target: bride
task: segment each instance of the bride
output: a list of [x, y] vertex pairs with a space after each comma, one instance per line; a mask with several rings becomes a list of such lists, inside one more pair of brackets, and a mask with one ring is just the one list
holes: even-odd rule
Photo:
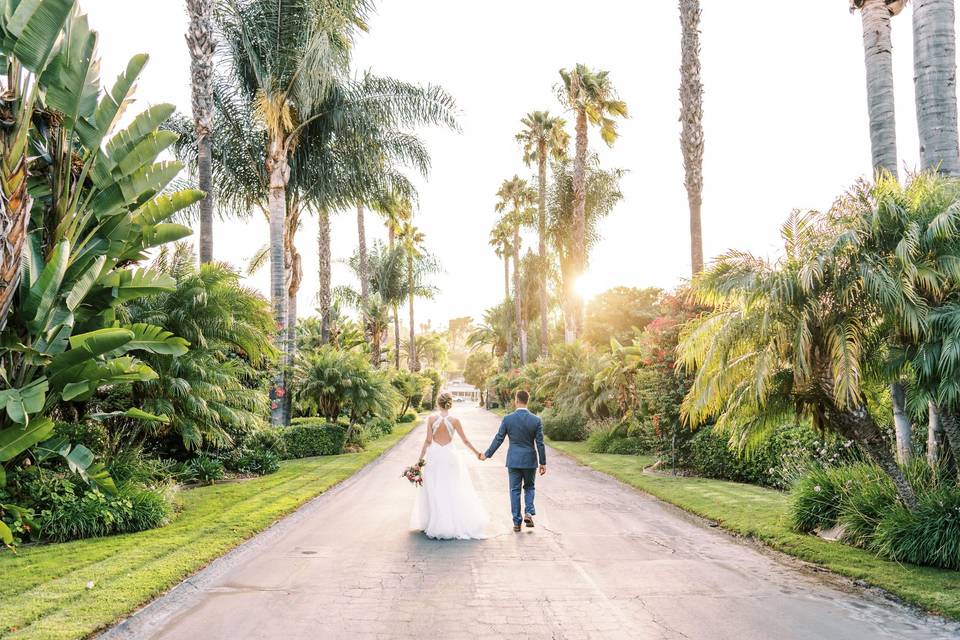
[[426, 437], [419, 457], [426, 462], [422, 470], [423, 482], [416, 499], [411, 517], [411, 528], [425, 533], [428, 537], [438, 539], [480, 539], [485, 537], [484, 530], [488, 520], [487, 514], [475, 490], [467, 469], [453, 441], [454, 431], [466, 445], [479, 459], [480, 453], [468, 440], [458, 419], [449, 415], [453, 397], [448, 393], [442, 393], [438, 399], [439, 413], [429, 416], [426, 423]]

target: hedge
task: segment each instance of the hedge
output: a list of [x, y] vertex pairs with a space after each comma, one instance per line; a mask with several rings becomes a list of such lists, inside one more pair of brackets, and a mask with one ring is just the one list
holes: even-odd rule
[[327, 455], [336, 455], [343, 452], [347, 431], [345, 426], [338, 424], [330, 424], [319, 418], [296, 418], [291, 421], [291, 426], [284, 429], [283, 434], [287, 458], [300, 458]]

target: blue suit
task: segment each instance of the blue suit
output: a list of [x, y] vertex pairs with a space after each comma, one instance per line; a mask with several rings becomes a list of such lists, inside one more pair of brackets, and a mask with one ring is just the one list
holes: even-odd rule
[[513, 520], [515, 525], [522, 522], [520, 498], [522, 488], [524, 499], [524, 513], [535, 515], [534, 505], [536, 470], [538, 466], [546, 464], [543, 430], [541, 419], [526, 409], [519, 409], [504, 417], [497, 434], [484, 455], [490, 459], [502, 444], [505, 438], [509, 438], [509, 446], [506, 458], [506, 465], [508, 469]]

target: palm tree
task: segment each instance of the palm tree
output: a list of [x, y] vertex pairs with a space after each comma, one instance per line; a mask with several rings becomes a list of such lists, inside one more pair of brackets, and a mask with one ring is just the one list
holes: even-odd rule
[[[220, 29], [228, 50], [233, 81], [245, 101], [253, 105], [257, 123], [266, 136], [264, 171], [268, 179], [267, 208], [269, 216], [271, 299], [280, 344], [286, 349], [288, 319], [285, 268], [285, 223], [288, 210], [287, 193], [291, 172], [291, 157], [299, 143], [304, 129], [322, 113], [318, 109], [327, 94], [333, 79], [347, 71], [352, 36], [370, 8], [368, 0], [324, 0], [323, 6], [315, 0], [253, 0], [241, 3], [236, 0], [228, 0], [221, 5], [223, 10], [218, 15]], [[274, 381], [272, 395], [279, 399], [286, 395], [284, 371], [280, 370]], [[276, 425], [285, 422], [283, 404], [275, 401], [270, 420]]]
[[868, 104], [873, 166], [875, 170], [885, 170], [897, 176], [897, 147], [895, 125], [894, 92], [892, 61], [891, 18], [902, 10], [904, 0], [851, 0], [850, 11], [860, 9], [863, 25], [863, 39], [866, 71]]
[[524, 145], [524, 161], [528, 166], [536, 161], [538, 170], [538, 216], [537, 221], [539, 258], [542, 264], [542, 278], [539, 291], [540, 303], [540, 324], [539, 349], [541, 357], [547, 356], [548, 317], [547, 254], [547, 210], [546, 203], [547, 181], [547, 161], [549, 156], [558, 161], [566, 157], [569, 144], [569, 135], [565, 129], [565, 122], [562, 118], [551, 116], [548, 111], [535, 111], [526, 115], [521, 121], [525, 128], [515, 138]]
[[960, 175], [960, 152], [958, 148], [958, 127], [956, 81], [956, 49], [954, 0], [914, 0], [913, 21], [915, 85], [915, 95], [920, 146], [921, 166], [922, 170], [938, 170], [945, 175], [954, 176]]
[[520, 232], [521, 228], [532, 223], [533, 217], [530, 206], [534, 201], [534, 193], [526, 181], [515, 175], [512, 179], [504, 180], [497, 194], [499, 201], [496, 206], [497, 212], [504, 214], [502, 218], [511, 231], [513, 238], [511, 254], [513, 258], [513, 297], [515, 312], [515, 322], [518, 330], [520, 362], [521, 366], [526, 365], [527, 336], [522, 311], [519, 262], [521, 249], [521, 241]]
[[[502, 219], [491, 230], [489, 243], [494, 249], [497, 256], [502, 258], [504, 263], [504, 305], [509, 306], [511, 297], [510, 292], [510, 258], [513, 252], [513, 244], [512, 231]], [[505, 337], [505, 351], [507, 359], [507, 369], [513, 364], [513, 347], [512, 324], [507, 323]]]
[[199, 263], [210, 263], [213, 259], [213, 227], [214, 196], [212, 187], [211, 146], [210, 137], [212, 133], [214, 108], [213, 99], [213, 80], [214, 76], [213, 59], [216, 47], [214, 38], [212, 17], [213, 9], [213, 0], [186, 0], [190, 21], [186, 39], [191, 58], [191, 78], [193, 118], [198, 147], [197, 166], [198, 186], [206, 195], [199, 205], [200, 230], [199, 241]]
[[[573, 175], [574, 202], [572, 231], [573, 237], [571, 258], [575, 277], [579, 277], [586, 268], [586, 175], [588, 148], [588, 124], [599, 126], [601, 138], [608, 146], [612, 146], [618, 137], [616, 118], [628, 118], [628, 110], [625, 102], [617, 98], [615, 89], [607, 71], [591, 69], [579, 63], [571, 70], [560, 69], [561, 83], [556, 88], [560, 101], [575, 113], [575, 157]], [[578, 338], [582, 330], [583, 303], [575, 288], [571, 288], [566, 302], [569, 307], [568, 320], [573, 321], [573, 326], [568, 326], [565, 337], [568, 343]]]
[[[335, 297], [360, 310], [364, 315], [368, 335], [371, 341], [371, 358], [374, 366], [380, 367], [383, 339], [390, 326], [392, 310], [407, 299], [407, 279], [405, 253], [401, 247], [387, 247], [379, 243], [374, 243], [369, 252], [367, 261], [368, 287], [368, 296], [365, 303], [361, 291], [345, 286], [337, 287]], [[359, 250], [346, 263], [359, 280], [361, 270], [359, 254]], [[426, 288], [415, 292], [417, 296], [428, 297], [432, 296], [432, 289]]]
[[873, 267], [843, 255], [845, 236], [823, 232], [831, 222], [822, 215], [793, 213], [781, 229], [786, 251], [776, 264], [735, 250], [719, 257], [713, 265], [694, 279], [693, 292], [697, 300], [714, 310], [690, 325], [680, 343], [680, 362], [696, 375], [682, 406], [685, 419], [694, 427], [714, 421], [716, 430], [729, 433], [732, 441], [747, 449], [768, 436], [780, 421], [798, 411], [812, 419], [817, 428], [828, 429], [858, 444], [891, 479], [904, 504], [913, 509], [917, 500], [867, 404], [863, 381], [881, 357], [871, 330], [885, 317], [868, 300], [876, 284], [895, 298], [904, 291], [895, 280], [865, 283], [861, 274]]
[[[409, 199], [399, 197], [394, 193], [389, 199], [376, 204], [375, 209], [383, 218], [388, 232], [388, 246], [392, 249], [395, 245], [397, 233], [402, 229], [403, 224], [412, 220], [412, 205]], [[395, 343], [394, 356], [395, 360], [394, 365], [398, 370], [400, 366], [400, 337], [399, 302], [393, 307], [394, 339]]]
[[[861, 10], [867, 85], [867, 92], [873, 167], [875, 172], [887, 172], [894, 177], [898, 175], [897, 160], [897, 149], [892, 61], [891, 18], [903, 9], [903, 0], [852, 0], [850, 10]], [[906, 396], [903, 382], [895, 381], [891, 386], [891, 396], [897, 446], [898, 460], [903, 463], [910, 457], [912, 424], [906, 413]]]
[[[568, 160], [553, 163], [552, 169], [554, 176], [548, 195], [548, 236], [557, 256], [560, 269], [560, 284], [566, 300], [571, 300], [575, 295], [575, 284], [578, 275], [573, 233], [575, 197], [574, 188], [574, 176]], [[597, 228], [600, 219], [606, 216], [623, 197], [619, 185], [625, 171], [619, 169], [605, 170], [600, 168], [597, 156], [592, 154], [588, 158], [585, 179], [586, 192], [585, 211], [585, 247], [584, 260], [588, 258], [590, 249], [599, 239]], [[573, 305], [563, 304], [565, 331], [568, 340], [575, 336], [574, 326], [578, 323]]]
[[690, 234], [692, 274], [696, 276], [703, 268], [703, 258], [701, 216], [703, 181], [702, 169], [704, 148], [703, 117], [702, 97], [703, 89], [700, 77], [700, 41], [699, 28], [701, 12], [699, 0], [679, 0], [679, 11], [682, 30], [681, 51], [681, 83], [680, 90], [681, 112], [681, 147], [685, 172], [685, 187], [687, 192], [690, 220]]
[[407, 266], [407, 292], [409, 308], [409, 331], [408, 368], [412, 371], [419, 371], [420, 366], [417, 354], [415, 328], [414, 302], [417, 295], [417, 290], [423, 279], [423, 266], [430, 257], [424, 250], [425, 235], [410, 222], [406, 222], [398, 235], [398, 239], [404, 249]]

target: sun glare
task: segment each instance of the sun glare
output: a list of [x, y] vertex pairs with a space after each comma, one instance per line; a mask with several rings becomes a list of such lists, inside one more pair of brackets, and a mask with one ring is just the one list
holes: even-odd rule
[[575, 291], [586, 301], [591, 299], [603, 291], [607, 288], [604, 283], [599, 280], [596, 275], [590, 272], [586, 272], [577, 278], [575, 282]]

